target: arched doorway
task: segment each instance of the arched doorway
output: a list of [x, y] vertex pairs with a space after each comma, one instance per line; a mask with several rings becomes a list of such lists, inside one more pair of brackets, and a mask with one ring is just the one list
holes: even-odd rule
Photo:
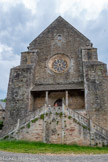
[[57, 107], [58, 106], [62, 106], [62, 99], [58, 99], [54, 102], [54, 106]]

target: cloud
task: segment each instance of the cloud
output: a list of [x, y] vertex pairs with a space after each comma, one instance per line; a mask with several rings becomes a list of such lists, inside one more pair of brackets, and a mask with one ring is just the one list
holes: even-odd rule
[[8, 82], [10, 68], [19, 64], [20, 56], [20, 52], [27, 50], [27, 47], [32, 40], [37, 36], [55, 19], [60, 15], [62, 16], [75, 27], [81, 32], [85, 35], [93, 42], [94, 46], [98, 48], [99, 55], [99, 59], [104, 62], [108, 63], [107, 54], [108, 49], [107, 44], [108, 30], [108, 24], [106, 20], [108, 19], [108, 0], [52, 0], [17, 0], [19, 1], [11, 0], [0, 0], [0, 98], [6, 97], [6, 93]]
[[10, 70], [10, 68], [14, 67], [19, 64], [20, 60], [20, 56], [19, 55], [15, 55], [13, 52], [13, 49], [9, 47], [6, 45], [0, 44], [0, 91], [3, 93], [0, 93], [0, 98], [2, 98], [6, 97], [6, 93], [7, 89], [9, 76]]
[[84, 16], [82, 17], [86, 20], [96, 19], [102, 10], [104, 8], [108, 8], [108, 0], [94, 0], [96, 1], [92, 0], [59, 0], [59, 4], [60, 6], [58, 7], [58, 11], [63, 15], [67, 15], [65, 14], [69, 15], [74, 18], [75, 17], [80, 17]]
[[52, 3], [52, 8], [50, 0], [47, 1], [48, 3], [48, 6], [44, 0], [43, 2], [44, 5], [41, 5], [41, 2], [37, 0], [38, 1], [33, 0], [29, 1], [30, 0], [21, 0], [17, 1], [11, 0], [1, 0], [0, 3], [0, 98], [2, 98], [6, 97], [6, 93], [8, 84], [10, 68], [19, 65], [20, 56], [20, 52], [28, 50], [27, 49], [27, 47], [32, 40], [46, 27], [52, 20], [53, 16], [57, 17], [53, 13], [53, 15], [51, 18], [51, 12], [56, 9], [55, 8], [55, 2]]
[[93, 43], [95, 45], [93, 46], [98, 48], [98, 52], [99, 60], [105, 62], [107, 65], [108, 63], [108, 56], [107, 58], [108, 44], [107, 46], [108, 42], [108, 24], [106, 20], [108, 20], [108, 9], [103, 9], [98, 16], [96, 20], [92, 20], [88, 21], [88, 22], [84, 31], [85, 35], [87, 35]]
[[30, 10], [25, 8], [25, 6], [23, 4], [19, 3], [13, 7], [12, 5], [11, 9], [9, 6], [8, 10], [5, 11], [2, 7], [2, 5], [0, 2], [0, 9], [1, 7], [0, 14], [0, 42], [4, 43], [2, 44], [6, 44], [11, 47], [12, 47], [15, 53], [19, 52], [25, 48], [24, 44], [27, 45], [27, 43], [28, 43], [25, 35], [28, 33], [28, 28], [29, 24], [32, 24], [32, 14]]
[[99, 60], [105, 62], [107, 65], [108, 63], [108, 59], [107, 55], [108, 47], [107, 43], [108, 39], [108, 21], [107, 23], [108, 17], [108, 0], [87, 0], [89, 1], [83, 0], [66, 0], [68, 1], [63, 0], [59, 0], [59, 5], [58, 10], [61, 14], [65, 18], [75, 27], [86, 36], [87, 36], [98, 50], [98, 52]]
[[11, 68], [15, 66], [19, 65], [20, 55], [18, 55], [21, 51], [26, 50], [27, 44], [28, 43], [25, 36], [24, 38], [24, 36], [26, 33], [28, 29], [28, 23], [31, 19], [29, 18], [32, 18], [32, 14], [30, 10], [25, 8], [24, 4], [19, 3], [15, 4], [16, 3], [9, 4], [13, 1], [11, 0], [10, 3], [1, 3], [1, 0], [0, 3], [0, 98], [2, 98], [6, 97], [7, 88], [8, 84], [10, 69]]
[[13, 7], [18, 6], [16, 5], [21, 4], [25, 6], [25, 8], [30, 9], [32, 13], [36, 13], [37, 6], [37, 2], [38, 4], [39, 0], [17, 0], [19, 1], [11, 0], [0, 0], [1, 5], [2, 3], [2, 8], [6, 11]]

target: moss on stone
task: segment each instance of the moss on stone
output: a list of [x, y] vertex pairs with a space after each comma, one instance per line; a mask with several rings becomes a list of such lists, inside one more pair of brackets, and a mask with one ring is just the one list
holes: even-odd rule
[[73, 117], [69, 116], [68, 119], [71, 119]]
[[57, 126], [59, 122], [60, 121], [57, 121]]
[[72, 120], [81, 126], [85, 129], [90, 130], [90, 128], [82, 124], [75, 119]]
[[61, 119], [62, 116], [63, 114], [61, 111], [59, 115]]
[[4, 139], [8, 139], [10, 137], [8, 135], [3, 138]]
[[39, 120], [38, 119], [38, 118], [36, 118], [30, 121], [33, 123], [34, 123]]
[[30, 123], [28, 123], [27, 126], [27, 128], [30, 128]]
[[23, 126], [19, 129], [24, 129], [26, 127]]
[[41, 117], [39, 118], [44, 120], [44, 114], [41, 114], [40, 116]]

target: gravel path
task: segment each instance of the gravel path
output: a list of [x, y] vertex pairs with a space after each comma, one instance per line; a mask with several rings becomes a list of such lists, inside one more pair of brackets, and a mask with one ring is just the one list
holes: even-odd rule
[[30, 154], [16, 153], [12, 153], [0, 151], [0, 162], [108, 162], [108, 154], [106, 155], [107, 154], [103, 155], [44, 155]]

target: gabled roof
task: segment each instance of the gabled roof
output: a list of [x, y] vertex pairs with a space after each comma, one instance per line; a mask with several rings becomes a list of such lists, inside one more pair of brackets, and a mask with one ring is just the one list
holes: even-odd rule
[[6, 103], [1, 101], [0, 102], [0, 109], [5, 110]]
[[56, 25], [59, 21], [61, 24], [61, 22], [67, 25], [69, 26], [67, 27], [69, 27], [81, 37], [87, 41], [90, 41], [88, 38], [81, 33], [69, 23], [63, 18], [60, 16], [56, 19], [56, 20], [51, 23], [48, 27], [35, 38], [29, 45], [30, 46], [40, 37], [44, 34], [51, 28], [54, 26], [55, 26], [55, 23]]

